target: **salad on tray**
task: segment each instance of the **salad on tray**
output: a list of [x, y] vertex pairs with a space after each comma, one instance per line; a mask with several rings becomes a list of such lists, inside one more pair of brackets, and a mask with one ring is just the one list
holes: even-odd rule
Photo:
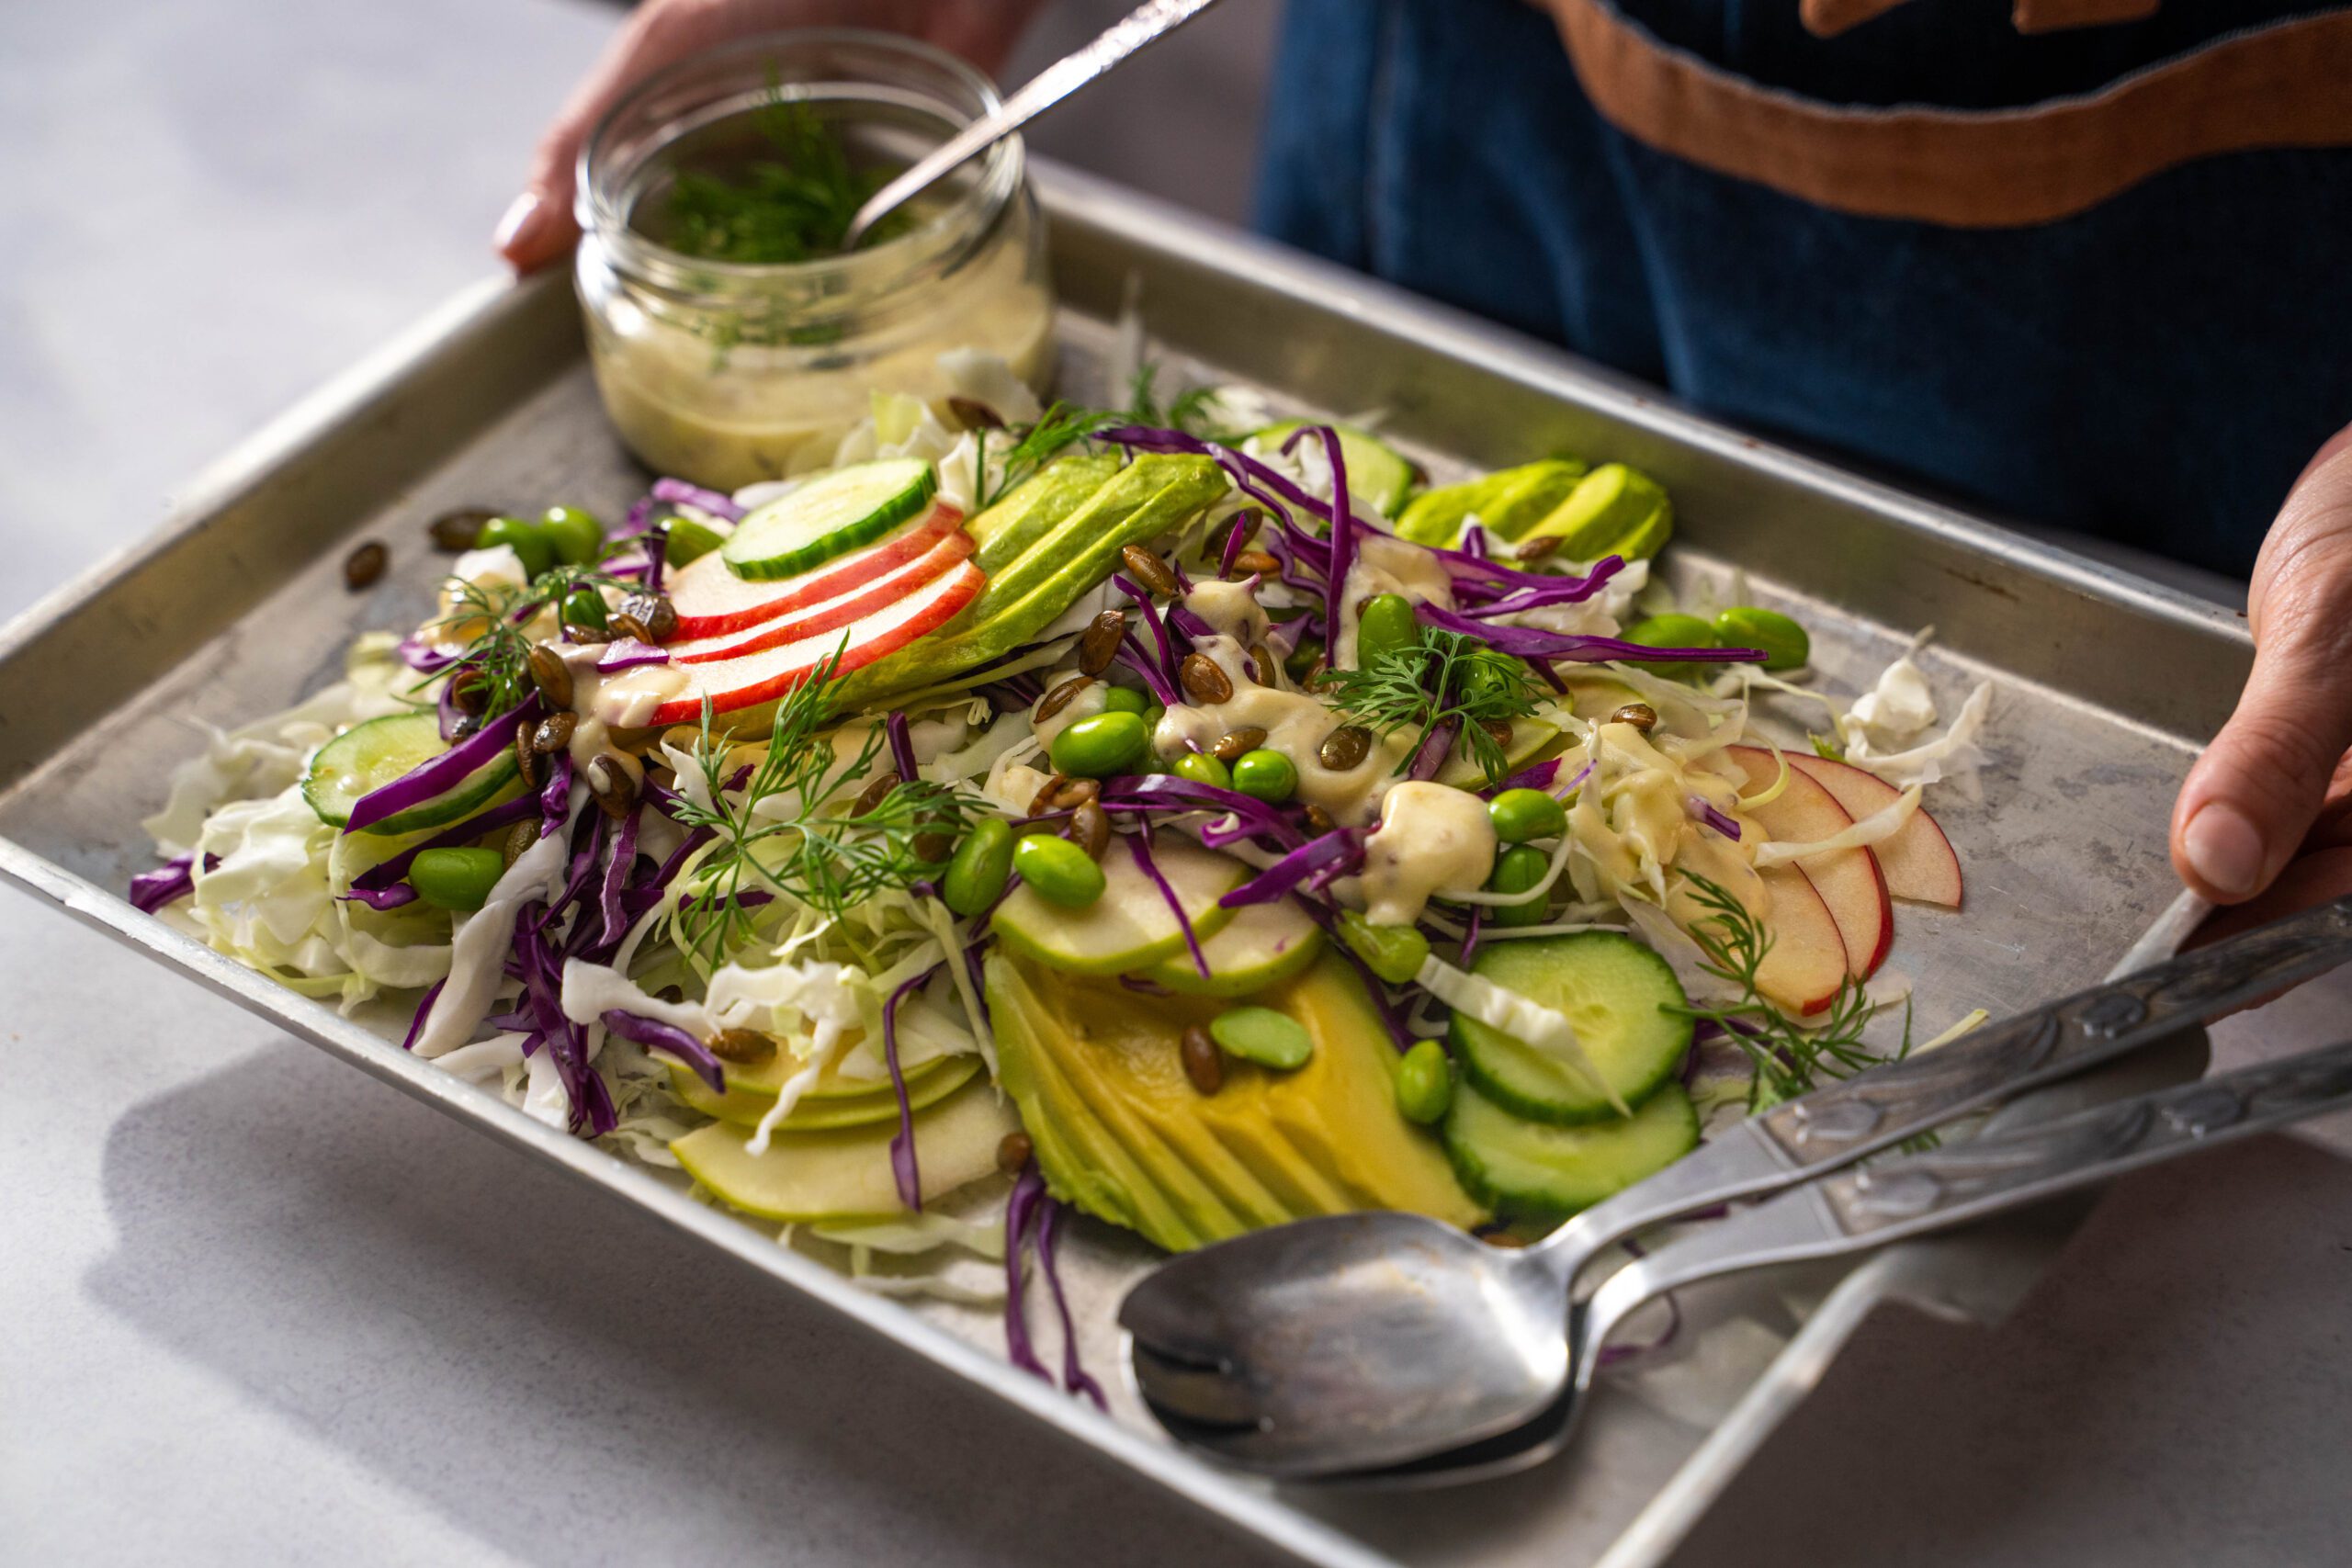
[[[1921, 791], [1973, 765], [1990, 693], [1980, 687], [1945, 727], [1909, 658], [1849, 707], [1805, 684], [1806, 629], [1769, 608], [1675, 606], [1649, 565], [1673, 531], [1670, 498], [1634, 468], [1556, 456], [1439, 487], [1369, 430], [1272, 420], [1238, 389], [1113, 412], [1040, 407], [1008, 372], [973, 362], [943, 408], [883, 394], [828, 468], [725, 496], [665, 479], [613, 529], [581, 509], [443, 516], [433, 533], [457, 558], [423, 625], [358, 637], [344, 679], [289, 711], [214, 738], [149, 825], [170, 861], [135, 884], [136, 900], [284, 985], [348, 1010], [395, 1008], [408, 1050], [627, 1156], [683, 1171], [706, 1198], [838, 1248], [877, 1287], [992, 1299], [930, 1270], [930, 1253], [1004, 1263], [1013, 1357], [1042, 1373], [1020, 1321], [1024, 1247], [1048, 1275], [1065, 1205], [1175, 1250], [1307, 1215], [1394, 1207], [1520, 1239], [1679, 1158], [1704, 1131], [1911, 1043], [1866, 1044], [1898, 899], [1958, 908], [1962, 871]], [[1768, 698], [1814, 716], [1802, 750], [1776, 745], [1755, 723]]]

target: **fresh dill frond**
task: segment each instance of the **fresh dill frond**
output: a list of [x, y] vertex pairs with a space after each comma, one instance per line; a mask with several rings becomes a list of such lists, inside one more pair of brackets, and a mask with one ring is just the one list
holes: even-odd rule
[[[839, 135], [803, 100], [786, 97], [773, 85], [771, 100], [758, 112], [758, 130], [778, 156], [748, 163], [736, 176], [685, 169], [676, 172], [663, 211], [665, 229], [659, 238], [671, 248], [698, 259], [742, 265], [793, 265], [840, 254], [854, 215], [892, 175], [892, 169], [854, 165]], [[862, 243], [871, 244], [903, 231], [909, 219], [902, 213], [886, 218]]]
[[[457, 577], [447, 611], [425, 628], [446, 639], [460, 632], [468, 638], [460, 654], [446, 672], [449, 680], [465, 680], [483, 687], [486, 699], [479, 711], [490, 715], [503, 714], [521, 703], [533, 688], [527, 662], [533, 640], [527, 629], [545, 610], [558, 610], [571, 594], [581, 589], [634, 591], [638, 584], [590, 567], [560, 564], [534, 578], [526, 587], [481, 583]], [[636, 544], [632, 539], [607, 546], [607, 556]], [[442, 677], [438, 673], [419, 683], [420, 688]]]
[[[1001, 476], [992, 491], [984, 489], [974, 508], [978, 511], [1007, 494], [1032, 477], [1055, 457], [1104, 428], [1126, 422], [1129, 416], [1122, 412], [1087, 409], [1058, 400], [1045, 411], [1036, 421], [1013, 432], [1012, 444], [996, 460]], [[983, 446], [979, 468], [985, 487], [988, 465]]]
[[838, 649], [778, 705], [765, 755], [741, 782], [727, 776], [728, 740], [714, 731], [707, 700], [690, 757], [714, 806], [707, 809], [682, 795], [675, 815], [684, 827], [710, 830], [716, 843], [696, 872], [701, 887], [684, 911], [688, 950], [713, 965], [751, 937], [754, 916], [745, 896], [756, 892], [783, 895], [832, 920], [882, 892], [905, 888], [942, 869], [938, 845], [952, 841], [968, 813], [985, 806], [978, 798], [930, 780], [902, 780], [864, 812], [843, 792], [887, 763], [884, 730], [874, 725], [855, 755], [842, 756], [824, 731], [842, 651]]
[[[1773, 942], [1757, 916], [1722, 885], [1686, 872], [1694, 900], [1709, 912], [1687, 929], [1702, 953], [1702, 967], [1737, 990], [1739, 1000], [1722, 1007], [1678, 1009], [1687, 1017], [1714, 1022], [1748, 1057], [1755, 1072], [1747, 1103], [1751, 1114], [1813, 1090], [1823, 1078], [1844, 1079], [1885, 1059], [1863, 1043], [1863, 1031], [1880, 1009], [1850, 977], [1843, 983], [1826, 1015], [1810, 1026], [1800, 1025], [1763, 996], [1758, 978]], [[1906, 998], [1903, 1033], [1894, 1059], [1909, 1055], [1912, 1033], [1910, 1007]]]
[[[1419, 645], [1380, 649], [1364, 667], [1327, 672], [1321, 690], [1351, 720], [1384, 738], [1407, 728], [1423, 733], [1449, 723], [1459, 729], [1456, 742], [1493, 783], [1506, 775], [1509, 762], [1502, 745], [1490, 731], [1533, 714], [1540, 694], [1524, 661], [1460, 633], [1429, 628]], [[1409, 755], [1396, 771], [1409, 767]]]

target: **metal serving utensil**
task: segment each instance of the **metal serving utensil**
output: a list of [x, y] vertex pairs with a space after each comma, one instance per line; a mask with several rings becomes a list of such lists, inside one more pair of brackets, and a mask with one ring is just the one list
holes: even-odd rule
[[[1622, 1269], [1584, 1304], [1568, 1306], [1577, 1275], [1613, 1243], [1677, 1215], [1803, 1184], [1967, 1112], [2135, 1049], [2352, 960], [2352, 897], [2175, 958], [1962, 1037], [1932, 1053], [1882, 1066], [1752, 1117], [1651, 1179], [1577, 1214], [1542, 1243], [1522, 1250], [1493, 1247], [1424, 1216], [1385, 1213], [1334, 1216], [1261, 1231], [1170, 1259], [1130, 1292], [1119, 1310], [1137, 1391], [1171, 1435], [1225, 1462], [1283, 1479], [1444, 1468], [1481, 1461], [1474, 1444], [1549, 1450], [1564, 1441], [1590, 1376], [1592, 1355], [1627, 1310], [1692, 1278], [1872, 1247], [1990, 1211], [1934, 1202], [1915, 1215], [1848, 1228], [1838, 1203], [1872, 1182], [1883, 1194], [1895, 1163], [1942, 1182], [1956, 1168], [1935, 1164], [2008, 1139], [1979, 1139], [1928, 1162], [1886, 1162], [1839, 1182], [1816, 1184]], [[2206, 908], [2184, 897], [2126, 956], [2132, 966], [2177, 949]], [[2068, 1169], [2031, 1198], [2114, 1173]], [[1838, 1216], [1805, 1230], [1793, 1216]]]
[[1088, 44], [1045, 69], [1006, 100], [994, 112], [972, 123], [889, 182], [859, 208], [845, 231], [842, 249], [853, 251], [876, 222], [963, 164], [1016, 130], [1031, 119], [1215, 4], [1216, 0], [1149, 0]]

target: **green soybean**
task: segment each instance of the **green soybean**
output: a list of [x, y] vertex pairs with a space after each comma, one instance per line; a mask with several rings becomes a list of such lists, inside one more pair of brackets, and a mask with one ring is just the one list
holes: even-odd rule
[[1002, 893], [1013, 866], [1015, 840], [1010, 824], [1001, 818], [988, 817], [978, 821], [957, 846], [940, 882], [940, 896], [952, 911], [963, 917], [976, 917], [989, 908]]
[[1075, 842], [1044, 833], [1031, 833], [1017, 840], [1012, 863], [1026, 884], [1049, 902], [1074, 909], [1090, 906], [1102, 897], [1107, 882], [1102, 867]]
[[1340, 933], [1343, 941], [1379, 978], [1391, 984], [1404, 984], [1413, 980], [1431, 952], [1427, 938], [1416, 927], [1375, 924], [1358, 912], [1351, 910], [1340, 913]]
[[1294, 1070], [1305, 1065], [1314, 1054], [1314, 1041], [1305, 1027], [1288, 1015], [1264, 1007], [1244, 1007], [1229, 1010], [1210, 1021], [1209, 1032], [1219, 1047], [1234, 1057], [1279, 1070]]
[[1737, 606], [1722, 611], [1713, 621], [1720, 646], [1759, 649], [1766, 654], [1765, 670], [1780, 671], [1803, 667], [1809, 660], [1809, 637], [1802, 624], [1781, 613], [1756, 606]]
[[[1487, 891], [1502, 894], [1525, 893], [1542, 881], [1549, 870], [1551, 856], [1522, 843], [1506, 850], [1498, 861], [1487, 885]], [[1488, 924], [1510, 927], [1542, 924], [1547, 915], [1547, 899], [1539, 897], [1521, 903], [1484, 906], [1484, 918]]]
[[1488, 812], [1498, 839], [1504, 843], [1516, 844], [1541, 838], [1556, 837], [1566, 829], [1566, 814], [1560, 803], [1546, 792], [1530, 788], [1514, 788], [1500, 793], [1488, 805]]
[[1129, 713], [1141, 716], [1147, 713], [1149, 705], [1146, 694], [1135, 688], [1113, 685], [1106, 689], [1104, 711]]
[[407, 881], [425, 903], [449, 910], [474, 911], [481, 909], [505, 868], [501, 852], [483, 848], [440, 848], [420, 851], [411, 864]]
[[582, 586], [574, 590], [564, 598], [560, 615], [565, 624], [580, 626], [601, 631], [607, 629], [607, 609], [602, 595], [594, 589]]
[[603, 553], [604, 526], [592, 513], [576, 507], [559, 505], [547, 509], [539, 523], [560, 560], [574, 566], [590, 566], [598, 560]]
[[665, 558], [668, 567], [682, 567], [719, 547], [724, 542], [723, 536], [702, 523], [684, 516], [673, 516], [663, 525], [668, 541]]
[[1173, 767], [1177, 775], [1194, 783], [1222, 789], [1231, 789], [1233, 783], [1230, 771], [1223, 761], [1207, 752], [1192, 752], [1180, 757]]
[[1357, 627], [1357, 667], [1369, 670], [1379, 654], [1419, 647], [1423, 637], [1410, 601], [1397, 593], [1382, 593], [1372, 598], [1366, 604]]
[[1434, 1039], [1420, 1041], [1403, 1055], [1396, 1066], [1394, 1084], [1398, 1110], [1408, 1120], [1420, 1125], [1432, 1125], [1442, 1120], [1450, 1107], [1453, 1095], [1453, 1083], [1449, 1060], [1442, 1045]]
[[[1622, 640], [1652, 648], [1713, 649], [1720, 645], [1713, 625], [1696, 616], [1679, 613], [1651, 616], [1622, 633]], [[1637, 667], [1672, 677], [1694, 677], [1703, 665], [1690, 661], [1634, 661]]]
[[1296, 791], [1298, 777], [1296, 766], [1284, 753], [1262, 748], [1246, 752], [1231, 765], [1233, 789], [1270, 804], [1281, 804], [1289, 800]]
[[1050, 756], [1056, 771], [1070, 777], [1102, 778], [1130, 772], [1143, 760], [1148, 747], [1148, 733], [1139, 714], [1108, 710], [1077, 721], [1063, 728], [1051, 744]]
[[513, 548], [522, 562], [527, 575], [535, 578], [550, 569], [556, 562], [556, 546], [539, 523], [503, 514], [485, 523], [477, 537], [476, 548], [487, 549], [503, 546]]

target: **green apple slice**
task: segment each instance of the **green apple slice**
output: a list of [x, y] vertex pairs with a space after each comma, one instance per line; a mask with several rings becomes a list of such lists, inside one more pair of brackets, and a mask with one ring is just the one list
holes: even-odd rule
[[1189, 951], [1182, 948], [1142, 971], [1141, 977], [1179, 993], [1226, 998], [1243, 997], [1269, 989], [1306, 971], [1322, 952], [1323, 933], [1314, 921], [1287, 899], [1244, 907], [1226, 927], [1202, 941], [1202, 955], [1207, 962], [1209, 974], [1204, 979]]
[[[832, 1092], [819, 1094], [813, 1087], [777, 1124], [785, 1130], [801, 1131], [848, 1127], [897, 1119], [898, 1098], [887, 1078], [877, 1083], [834, 1079]], [[726, 1069], [728, 1089], [716, 1094], [692, 1069], [673, 1062], [669, 1066], [673, 1091], [682, 1101], [706, 1115], [746, 1126], [755, 1126], [775, 1105], [777, 1089], [744, 1081], [732, 1065]], [[982, 1065], [977, 1055], [936, 1057], [905, 1072], [904, 1078], [910, 1108], [918, 1111], [948, 1097], [970, 1079]]]
[[[1025, 886], [1015, 888], [997, 908], [990, 929], [1006, 946], [1040, 964], [1072, 973], [1109, 976], [1143, 970], [1185, 947], [1183, 931], [1160, 886], [1137, 865], [1124, 837], [1114, 837], [1102, 859], [1106, 888], [1095, 903], [1078, 910], [1053, 904]], [[1152, 839], [1151, 852], [1155, 865], [1175, 895], [1197, 939], [1206, 942], [1235, 917], [1218, 900], [1245, 878], [1247, 869], [1233, 859], [1163, 833]]]
[[[769, 1220], [789, 1223], [892, 1217], [906, 1213], [898, 1192], [888, 1149], [897, 1129], [893, 1121], [835, 1130], [775, 1133], [764, 1153], [754, 1156], [748, 1147], [753, 1130], [729, 1122], [715, 1122], [673, 1142], [669, 1147], [691, 1177], [732, 1207]], [[922, 1198], [927, 1202], [995, 1172], [998, 1145], [1020, 1125], [1012, 1109], [985, 1083], [975, 1083], [915, 1116], [914, 1137]]]

